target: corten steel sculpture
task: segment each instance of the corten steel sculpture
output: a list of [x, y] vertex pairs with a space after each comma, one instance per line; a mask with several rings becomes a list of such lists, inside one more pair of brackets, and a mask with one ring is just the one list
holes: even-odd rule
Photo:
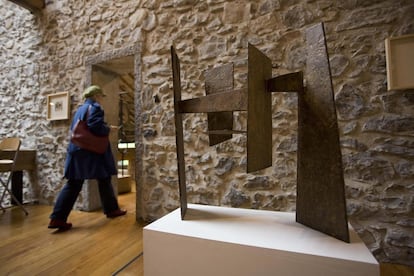
[[[171, 47], [173, 79], [175, 122], [181, 213], [181, 219], [185, 218], [187, 207], [182, 114], [187, 113], [208, 113], [209, 145], [215, 145], [231, 138], [233, 133], [247, 133], [247, 173], [263, 169], [272, 166], [271, 92], [298, 92], [298, 145], [296, 221], [314, 229], [349, 243], [349, 234], [344, 189], [344, 183], [337, 122], [329, 62], [323, 24], [321, 23], [306, 30], [307, 59], [305, 74], [307, 85], [303, 86], [303, 72], [296, 72], [272, 78], [272, 68], [270, 59], [249, 43], [248, 52], [248, 82], [247, 89], [233, 90], [233, 64], [226, 65], [209, 70], [206, 74], [206, 96], [181, 101], [180, 63], [174, 48]], [[233, 129], [233, 111], [247, 111], [247, 131]]]

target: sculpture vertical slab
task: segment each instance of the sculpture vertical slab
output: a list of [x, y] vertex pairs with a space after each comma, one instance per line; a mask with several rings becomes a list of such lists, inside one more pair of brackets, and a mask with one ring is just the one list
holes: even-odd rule
[[297, 196], [296, 213], [296, 221], [309, 227], [344, 241], [349, 242], [348, 222], [347, 218], [341, 153], [339, 139], [336, 111], [330, 69], [323, 24], [318, 24], [306, 30], [307, 55], [305, 77], [307, 84], [306, 89], [298, 94], [299, 113], [298, 142]]
[[[206, 95], [214, 94], [216, 93], [233, 90], [234, 84], [233, 71], [233, 63], [228, 64], [208, 70], [205, 74], [205, 83]], [[208, 131], [225, 130], [233, 130], [233, 111], [225, 111], [223, 112], [207, 112], [208, 122]], [[209, 134], [209, 145], [212, 146], [228, 140], [232, 138], [232, 134]]]
[[176, 136], [176, 142], [177, 160], [179, 183], [180, 204], [181, 214], [181, 218], [184, 219], [187, 209], [187, 202], [186, 179], [185, 170], [184, 147], [183, 130], [182, 117], [183, 115], [179, 112], [179, 108], [178, 104], [181, 100], [181, 90], [180, 67], [180, 62], [173, 46], [171, 46], [171, 50], [173, 79], [174, 103], [174, 112]]
[[271, 105], [271, 94], [267, 90], [267, 80], [272, 79], [272, 67], [270, 59], [255, 47], [249, 43], [248, 50], [248, 94], [247, 111], [248, 109], [247, 120], [247, 173], [252, 172], [272, 166], [272, 128]]

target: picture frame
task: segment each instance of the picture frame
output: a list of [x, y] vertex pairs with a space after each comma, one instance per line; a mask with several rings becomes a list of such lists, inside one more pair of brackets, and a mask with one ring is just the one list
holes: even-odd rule
[[53, 94], [47, 96], [47, 119], [50, 120], [64, 120], [69, 119], [70, 115], [70, 101], [69, 92], [61, 92]]
[[396, 37], [392, 37], [385, 40], [386, 63], [387, 75], [387, 85], [388, 91], [392, 90], [396, 90], [409, 89], [414, 88], [414, 80], [413, 76], [414, 68], [414, 34], [413, 34]]

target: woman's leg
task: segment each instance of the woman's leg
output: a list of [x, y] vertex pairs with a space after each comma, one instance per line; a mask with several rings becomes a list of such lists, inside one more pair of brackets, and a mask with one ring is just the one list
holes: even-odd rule
[[98, 184], [100, 196], [101, 201], [104, 213], [108, 215], [109, 214], [119, 209], [117, 199], [114, 193], [113, 187], [111, 181], [111, 177], [107, 177], [109, 178], [98, 179]]
[[84, 180], [79, 180], [69, 179], [59, 194], [55, 204], [54, 209], [50, 217], [51, 219], [56, 220], [66, 221], [82, 188]]

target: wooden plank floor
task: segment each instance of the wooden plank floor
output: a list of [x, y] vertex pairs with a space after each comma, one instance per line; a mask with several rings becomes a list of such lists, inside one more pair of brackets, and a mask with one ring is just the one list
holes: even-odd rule
[[[128, 210], [126, 216], [108, 220], [101, 211], [91, 212], [72, 211], [69, 220], [75, 226], [70, 231], [62, 232], [47, 228], [48, 217], [52, 210], [52, 206], [27, 206], [29, 213], [28, 217], [18, 208], [7, 209], [6, 213], [0, 212], [0, 275], [111, 275], [118, 271], [133, 259], [142, 254], [143, 247], [142, 240], [142, 226], [135, 221], [135, 193], [119, 196], [120, 206]], [[143, 275], [143, 264], [135, 270], [133, 275]]]
[[[26, 205], [30, 215], [25, 216], [21, 210], [17, 208], [7, 209], [6, 213], [0, 212], [0, 275], [92, 275], [143, 276], [143, 248], [142, 231], [143, 225], [135, 222], [135, 194], [119, 195], [119, 205], [129, 211], [126, 216], [108, 220], [100, 211], [94, 212], [88, 212], [72, 211], [69, 220], [75, 225], [70, 231], [61, 233], [47, 228], [49, 214], [52, 210], [52, 206]], [[414, 268], [395, 264], [388, 264], [382, 263], [380, 267], [381, 276], [414, 276]]]

